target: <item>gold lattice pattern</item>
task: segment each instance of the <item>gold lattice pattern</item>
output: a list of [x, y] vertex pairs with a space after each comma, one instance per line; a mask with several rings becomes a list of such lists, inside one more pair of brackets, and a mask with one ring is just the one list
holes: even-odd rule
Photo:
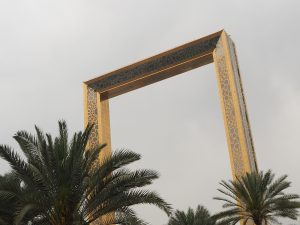
[[223, 101], [223, 105], [225, 113], [225, 120], [227, 124], [229, 131], [229, 140], [230, 148], [232, 153], [234, 169], [236, 175], [240, 175], [245, 171], [244, 169], [239, 138], [236, 115], [234, 109], [233, 97], [229, 77], [229, 73], [226, 64], [226, 60], [223, 46], [220, 41], [217, 46], [216, 51], [217, 60], [217, 64], [219, 75], [218, 80], [219, 78], [220, 85]]
[[98, 146], [99, 145], [98, 128], [98, 121], [97, 102], [97, 94], [92, 88], [88, 87], [87, 88], [87, 96], [88, 106], [87, 110], [88, 114], [88, 121], [89, 123], [94, 125], [93, 129], [92, 129], [89, 141], [89, 148], [94, 148]]

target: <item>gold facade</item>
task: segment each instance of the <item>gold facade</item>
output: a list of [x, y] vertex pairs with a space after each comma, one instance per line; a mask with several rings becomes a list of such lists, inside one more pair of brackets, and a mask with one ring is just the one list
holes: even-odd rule
[[111, 154], [111, 143], [109, 113], [109, 99], [114, 97], [159, 81], [199, 67], [210, 63], [214, 63], [225, 128], [232, 172], [233, 177], [238, 176], [250, 171], [257, 171], [257, 166], [247, 111], [237, 58], [234, 44], [224, 30], [210, 35], [141, 61], [88, 81], [84, 82], [85, 124], [90, 123], [95, 124], [89, 145], [93, 147], [101, 143], [107, 143], [106, 152], [103, 154]]

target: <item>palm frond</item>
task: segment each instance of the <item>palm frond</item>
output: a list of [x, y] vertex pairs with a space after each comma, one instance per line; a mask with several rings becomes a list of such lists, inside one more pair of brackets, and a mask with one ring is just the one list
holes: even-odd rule
[[213, 216], [217, 220], [217, 224], [232, 224], [236, 223], [240, 220], [246, 221], [250, 219], [254, 221], [257, 225], [261, 225], [265, 221], [276, 221], [278, 217], [286, 217], [292, 219], [296, 219], [298, 215], [298, 210], [300, 207], [299, 196], [294, 194], [285, 194], [284, 190], [290, 187], [290, 182], [286, 181], [287, 176], [285, 175], [274, 181], [274, 175], [270, 170], [265, 173], [261, 172], [257, 172], [247, 173], [243, 176], [239, 177], [232, 181], [227, 182], [223, 181], [220, 183], [225, 190], [221, 189], [218, 190], [230, 199], [217, 197], [213, 199], [224, 201], [223, 207], [227, 209]]
[[[5, 221], [10, 218], [9, 224], [13, 224], [13, 220], [21, 225], [29, 223], [36, 225], [62, 224], [62, 220], [70, 220], [75, 225], [85, 225], [100, 218], [103, 224], [146, 225], [144, 221], [137, 217], [130, 207], [139, 204], [148, 204], [156, 206], [169, 215], [172, 207], [162, 199], [157, 193], [147, 190], [141, 189], [150, 184], [160, 176], [156, 171], [145, 169], [129, 171], [126, 166], [140, 159], [141, 155], [126, 149], [113, 152], [113, 154], [104, 156], [105, 144], [100, 145], [93, 149], [86, 149], [93, 126], [89, 124], [84, 131], [75, 133], [69, 140], [68, 129], [65, 121], [58, 121], [59, 133], [57, 137], [53, 137], [35, 126], [36, 135], [32, 135], [25, 131], [18, 131], [14, 137], [27, 159], [23, 160], [17, 153], [7, 146], [0, 146], [0, 157], [8, 161], [12, 168], [13, 172], [10, 178], [0, 177], [0, 217]], [[10, 207], [4, 207], [8, 202]]]

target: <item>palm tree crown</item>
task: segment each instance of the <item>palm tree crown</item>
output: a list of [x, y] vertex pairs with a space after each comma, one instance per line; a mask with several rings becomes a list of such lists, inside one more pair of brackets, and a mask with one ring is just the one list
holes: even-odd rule
[[186, 214], [184, 211], [176, 210], [174, 214], [171, 217], [168, 223], [168, 225], [214, 225], [215, 223], [213, 219], [211, 217], [209, 212], [205, 207], [198, 205], [196, 210], [194, 210], [191, 208], [188, 209]]
[[277, 217], [286, 217], [294, 220], [297, 219], [298, 211], [297, 209], [300, 207], [300, 202], [296, 200], [300, 197], [294, 194], [285, 194], [283, 191], [289, 187], [291, 183], [286, 180], [287, 174], [274, 181], [274, 175], [270, 170], [265, 173], [261, 172], [260, 173], [256, 172], [248, 173], [241, 177], [229, 182], [223, 181], [220, 183], [224, 189], [217, 189], [228, 198], [218, 197], [213, 198], [225, 202], [222, 207], [227, 209], [213, 216], [217, 220], [217, 224], [223, 225], [233, 225], [242, 220], [244, 225], [249, 221], [253, 221], [256, 225], [269, 224], [272, 222], [278, 222]]
[[[0, 156], [10, 163], [14, 173], [22, 183], [18, 186], [27, 191], [25, 196], [14, 190], [0, 190], [0, 200], [14, 198], [18, 200], [15, 209], [14, 223], [19, 225], [23, 221], [29, 221], [34, 225], [80, 225], [92, 223], [100, 217], [102, 225], [115, 223], [126, 224], [143, 224], [142, 220], [137, 217], [131, 206], [138, 204], [151, 204], [158, 207], [169, 215], [171, 208], [157, 193], [141, 188], [152, 183], [153, 180], [158, 178], [158, 173], [151, 170], [128, 170], [125, 166], [140, 159], [140, 155], [128, 150], [115, 151], [111, 156], [107, 156], [99, 162], [99, 155], [106, 146], [102, 145], [94, 149], [86, 150], [92, 126], [88, 125], [84, 132], [75, 133], [71, 140], [68, 139], [67, 124], [62, 120], [59, 124], [59, 136], [54, 138], [49, 134], [45, 134], [36, 126], [36, 137], [24, 131], [17, 132], [14, 137], [26, 157], [25, 161], [8, 146], [0, 145]], [[0, 208], [0, 219], [2, 217]]]

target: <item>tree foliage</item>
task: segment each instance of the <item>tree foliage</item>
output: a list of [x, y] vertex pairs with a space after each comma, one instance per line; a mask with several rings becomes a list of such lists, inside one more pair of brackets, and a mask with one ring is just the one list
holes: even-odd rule
[[[138, 217], [131, 206], [139, 204], [149, 204], [157, 206], [169, 215], [172, 208], [157, 193], [143, 188], [159, 177], [156, 171], [146, 169], [130, 170], [126, 166], [140, 159], [140, 155], [128, 150], [119, 150], [99, 161], [99, 156], [105, 148], [105, 144], [92, 149], [87, 149], [89, 137], [93, 128], [90, 124], [83, 132], [75, 133], [69, 141], [67, 126], [64, 121], [59, 121], [59, 136], [54, 138], [49, 134], [44, 134], [39, 128], [35, 127], [36, 135], [32, 135], [25, 131], [20, 131], [14, 136], [26, 158], [25, 160], [9, 147], [4, 145], [0, 145], [0, 156], [11, 164], [15, 178], [14, 182], [15, 188], [6, 188], [0, 185], [0, 218], [4, 218], [6, 206], [10, 211], [6, 213], [13, 216], [13, 224], [21, 224], [29, 221], [34, 225], [84, 225], [95, 221], [101, 216], [101, 224], [145, 224]], [[6, 201], [13, 198], [14, 201]]]
[[215, 197], [215, 199], [220, 200], [224, 202], [223, 207], [225, 210], [213, 216], [220, 225], [233, 225], [242, 220], [244, 225], [249, 221], [251, 221], [258, 225], [274, 223], [278, 223], [278, 217], [285, 217], [296, 220], [298, 215], [298, 208], [300, 207], [300, 203], [298, 200], [299, 196], [295, 194], [286, 194], [284, 191], [291, 186], [291, 182], [287, 181], [287, 174], [275, 180], [274, 179], [274, 175], [270, 170], [265, 173], [261, 172], [260, 173], [256, 172], [248, 173], [241, 177], [229, 182], [223, 181], [220, 183], [223, 189], [217, 189], [226, 197]]
[[213, 225], [216, 223], [215, 222], [210, 215], [209, 211], [204, 207], [199, 205], [198, 205], [196, 209], [197, 210], [194, 210], [191, 208], [188, 209], [186, 213], [184, 211], [176, 210], [174, 214], [171, 217], [168, 223], [168, 225]]

